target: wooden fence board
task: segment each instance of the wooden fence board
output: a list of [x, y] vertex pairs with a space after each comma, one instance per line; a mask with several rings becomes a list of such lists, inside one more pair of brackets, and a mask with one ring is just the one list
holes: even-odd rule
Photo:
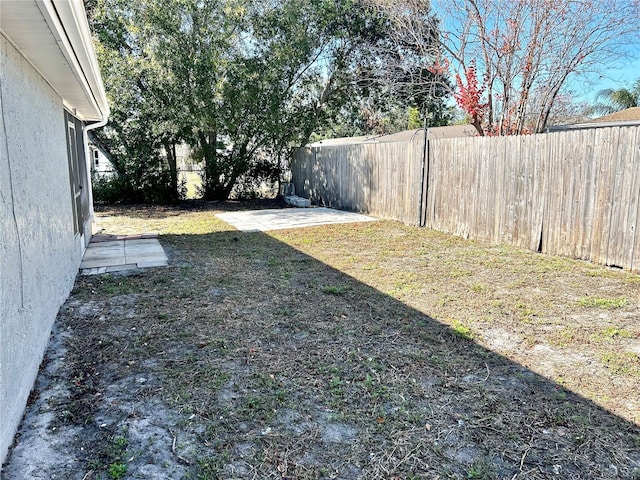
[[631, 129], [628, 133], [629, 142], [632, 147], [630, 153], [631, 172], [628, 177], [629, 181], [629, 209], [628, 222], [626, 228], [627, 232], [622, 247], [624, 254], [624, 260], [623, 265], [629, 265], [630, 270], [640, 271], [640, 184], [637, 180], [640, 176], [640, 129]]

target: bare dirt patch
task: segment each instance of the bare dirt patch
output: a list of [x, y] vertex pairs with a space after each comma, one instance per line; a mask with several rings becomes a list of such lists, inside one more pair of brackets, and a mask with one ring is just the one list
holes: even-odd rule
[[198, 209], [130, 207], [104, 210], [99, 216], [107, 234], [159, 231], [171, 266], [123, 275], [78, 277], [73, 293], [61, 310], [27, 415], [3, 473], [8, 478], [189, 478], [392, 479], [428, 478], [589, 479], [640, 478], [640, 439], [638, 393], [640, 385], [640, 277], [581, 262], [499, 246], [489, 246], [393, 222], [319, 227], [266, 234], [236, 232], [213, 216], [218, 211], [239, 206], [198, 204]]

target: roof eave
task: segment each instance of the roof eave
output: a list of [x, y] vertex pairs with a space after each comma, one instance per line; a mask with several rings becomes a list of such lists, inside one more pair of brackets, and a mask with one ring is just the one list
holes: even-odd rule
[[103, 121], [107, 119], [109, 114], [109, 107], [96, 56], [84, 8], [81, 0], [39, 0], [38, 5], [50, 27], [57, 33], [57, 41], [62, 43], [61, 49], [94, 110], [94, 113], [80, 111], [73, 105], [68, 105], [65, 98], [65, 107], [75, 109], [80, 118], [87, 121]]
[[590, 129], [596, 128], [615, 127], [635, 126], [640, 125], [640, 120], [632, 120], [628, 121], [599, 122], [582, 123], [580, 124], [566, 125], [560, 125], [550, 126], [546, 129], [548, 133], [571, 130]]
[[62, 99], [64, 106], [84, 121], [105, 121], [109, 114], [109, 108], [96, 57], [83, 5], [81, 0], [1, 0], [0, 32], [42, 76]]

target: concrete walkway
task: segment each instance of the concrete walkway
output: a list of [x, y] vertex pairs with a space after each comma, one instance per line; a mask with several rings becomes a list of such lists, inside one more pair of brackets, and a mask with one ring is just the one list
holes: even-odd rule
[[157, 238], [157, 233], [146, 233], [139, 235], [118, 236], [114, 235], [94, 235], [84, 254], [80, 269], [81, 274], [88, 275], [117, 272], [142, 268], [167, 266], [168, 261], [164, 251]]
[[245, 232], [266, 231], [283, 229], [307, 227], [328, 224], [350, 223], [375, 221], [375, 218], [360, 214], [321, 207], [315, 208], [303, 208], [271, 209], [220, 213], [215, 216], [230, 224], [239, 230]]

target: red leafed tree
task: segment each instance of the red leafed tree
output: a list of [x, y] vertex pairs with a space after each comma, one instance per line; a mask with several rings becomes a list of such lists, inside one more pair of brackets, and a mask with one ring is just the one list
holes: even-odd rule
[[[596, 73], [606, 73], [607, 67], [620, 60], [628, 50], [628, 45], [638, 43], [640, 28], [640, 0], [441, 0], [442, 24], [441, 45], [455, 71], [464, 72], [467, 79], [466, 86], [459, 80], [456, 98], [461, 106], [483, 130], [485, 135], [507, 135], [544, 131], [551, 117], [557, 100], [566, 94], [568, 81]], [[482, 77], [486, 102], [483, 109], [480, 100], [475, 101], [474, 84], [476, 73]], [[472, 116], [468, 108], [476, 109], [482, 116]]]
[[[460, 105], [472, 118], [474, 125], [486, 135], [504, 135], [543, 131], [554, 114], [558, 100], [567, 97], [571, 81], [585, 80], [592, 74], [606, 75], [607, 71], [632, 51], [628, 46], [640, 43], [640, 0], [366, 0], [384, 8], [404, 37], [419, 38], [419, 32], [438, 31], [437, 41], [424, 45], [436, 48], [438, 55], [448, 59], [451, 71], [460, 73], [456, 96]], [[433, 48], [416, 51], [423, 57], [433, 56]], [[432, 7], [438, 18], [419, 12], [429, 12]], [[482, 90], [478, 86], [478, 78], [482, 79]], [[430, 40], [435, 37], [421, 36]]]
[[475, 61], [465, 69], [466, 86], [463, 82], [459, 74], [456, 74], [456, 85], [457, 89], [454, 93], [454, 98], [458, 106], [469, 116], [471, 123], [476, 129], [480, 135], [484, 135], [484, 131], [482, 125], [482, 121], [487, 108], [487, 104], [482, 102], [482, 98], [484, 90], [484, 86], [479, 87], [476, 72]]

